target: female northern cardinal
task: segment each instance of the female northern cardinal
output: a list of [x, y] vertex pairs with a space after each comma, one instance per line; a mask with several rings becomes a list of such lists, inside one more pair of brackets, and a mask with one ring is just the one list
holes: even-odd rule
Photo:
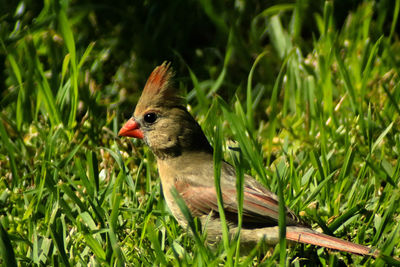
[[[217, 196], [214, 181], [213, 150], [199, 125], [185, 108], [182, 100], [171, 85], [171, 79], [173, 75], [170, 65], [164, 62], [151, 73], [136, 107], [133, 117], [121, 128], [119, 135], [143, 139], [155, 155], [161, 180], [164, 197], [173, 215], [182, 226], [186, 227], [187, 223], [171, 191], [174, 187], [185, 202], [194, 217], [198, 217], [206, 227], [208, 241], [212, 243], [218, 241], [222, 234], [219, 217]], [[275, 244], [279, 242], [279, 235], [278, 222], [279, 208], [277, 196], [266, 189], [252, 177], [245, 175], [244, 184], [243, 223], [241, 231], [241, 245], [254, 245], [262, 239], [268, 244]], [[311, 229], [288, 210], [286, 215], [286, 238], [292, 241], [315, 245], [356, 254], [377, 256], [379, 251], [320, 233]], [[222, 162], [220, 181], [225, 214], [232, 236], [237, 230], [237, 207], [236, 178], [235, 169], [228, 163]]]

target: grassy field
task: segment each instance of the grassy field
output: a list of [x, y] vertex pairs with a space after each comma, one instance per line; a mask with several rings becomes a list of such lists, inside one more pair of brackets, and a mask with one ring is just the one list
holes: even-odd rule
[[[163, 1], [116, 1], [112, 6], [106, 1], [32, 1], [4, 1], [0, 16], [0, 261], [5, 266], [89, 266], [183, 266], [320, 265], [366, 265], [383, 266], [392, 264], [390, 256], [400, 256], [400, 133], [400, 45], [398, 20], [400, 1], [353, 1], [347, 5], [347, 1], [309, 1], [262, 3], [258, 1], [172, 1], [168, 4]], [[118, 130], [133, 111], [145, 81], [153, 68], [168, 59], [177, 72], [175, 85], [187, 99], [189, 110], [199, 122], [210, 141], [226, 160], [257, 179], [273, 192], [281, 192], [287, 206], [317, 229], [334, 236], [381, 249], [382, 257], [375, 259], [331, 251], [311, 246], [281, 244], [268, 250], [257, 249], [243, 256], [233, 242], [221, 244], [215, 252], [203, 246], [201, 232], [196, 241], [181, 228], [170, 214], [162, 197], [154, 157], [142, 141], [117, 137]]]

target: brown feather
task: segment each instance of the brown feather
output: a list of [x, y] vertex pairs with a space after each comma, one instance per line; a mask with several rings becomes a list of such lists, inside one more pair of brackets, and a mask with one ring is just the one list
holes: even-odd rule
[[[278, 225], [279, 209], [278, 202], [273, 198], [260, 194], [249, 188], [245, 188], [244, 191], [243, 214], [243, 227], [248, 228], [257, 228]], [[196, 216], [206, 215], [213, 211], [215, 215], [218, 215], [218, 204], [216, 194], [215, 186], [206, 186], [199, 184], [188, 183], [187, 181], [181, 180], [176, 180], [174, 186], [184, 200], [187, 206], [193, 215]], [[228, 219], [229, 220], [237, 223], [237, 216], [238, 211], [236, 198], [237, 194], [236, 188], [232, 187], [230, 188], [223, 188], [222, 198], [223, 198], [224, 209]], [[292, 225], [303, 226], [296, 217], [293, 217], [292, 213], [288, 210], [286, 221], [287, 225]]]
[[296, 242], [320, 246], [341, 251], [348, 252], [361, 255], [370, 255], [376, 257], [379, 253], [379, 252], [368, 247], [330, 236], [323, 234], [307, 228], [299, 227], [287, 227], [286, 236], [287, 239]]

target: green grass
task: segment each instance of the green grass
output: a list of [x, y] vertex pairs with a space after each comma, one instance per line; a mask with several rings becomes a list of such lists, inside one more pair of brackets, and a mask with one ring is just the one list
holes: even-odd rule
[[[390, 256], [400, 256], [400, 161], [400, 119], [400, 48], [398, 22], [400, 0], [393, 3], [366, 1], [351, 9], [342, 9], [341, 3], [306, 1], [268, 5], [255, 1], [230, 3], [205, 0], [195, 4], [174, 2], [169, 7], [159, 3], [133, 4], [123, 12], [117, 9], [125, 3], [117, 1], [114, 7], [85, 3], [44, 1], [40, 7], [29, 1], [6, 5], [0, 16], [0, 107], [0, 263], [6, 266], [18, 265], [121, 266], [171, 265], [175, 266], [204, 265], [321, 265], [391, 265]], [[186, 234], [169, 213], [160, 193], [160, 186], [154, 157], [142, 141], [118, 137], [117, 132], [133, 110], [145, 80], [154, 67], [173, 55], [173, 65], [177, 71], [176, 87], [186, 94], [190, 111], [200, 123], [216, 152], [214, 159], [217, 164], [223, 157], [235, 166], [238, 172], [238, 199], [242, 199], [242, 173], [250, 174], [285, 200], [285, 204], [316, 229], [341, 238], [381, 249], [383, 256], [376, 260], [303, 245], [287, 246], [283, 239], [276, 248], [265, 253], [258, 247], [245, 256], [239, 251], [238, 236], [229, 242], [226, 234], [215, 252], [203, 245], [205, 235], [199, 231], [198, 221], [185, 212], [195, 236]], [[185, 35], [191, 34], [192, 21], [186, 25], [175, 23], [175, 11], [203, 18], [200, 34], [211, 31], [207, 45], [187, 46]], [[130, 15], [148, 11], [153, 17], [141, 21], [139, 17], [123, 15], [125, 11]], [[135, 29], [135, 35], [129, 35], [124, 21]], [[218, 178], [219, 169], [216, 163], [215, 173]], [[110, 23], [116, 16], [118, 23]], [[149, 36], [149, 27], [154, 34]]]

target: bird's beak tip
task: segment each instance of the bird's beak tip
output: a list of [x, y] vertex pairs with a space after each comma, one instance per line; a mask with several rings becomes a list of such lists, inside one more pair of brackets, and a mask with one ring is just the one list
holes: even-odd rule
[[144, 138], [144, 134], [143, 133], [140, 129], [140, 125], [132, 118], [126, 122], [120, 130], [118, 134], [120, 136], [124, 136], [137, 138], [142, 139]]

